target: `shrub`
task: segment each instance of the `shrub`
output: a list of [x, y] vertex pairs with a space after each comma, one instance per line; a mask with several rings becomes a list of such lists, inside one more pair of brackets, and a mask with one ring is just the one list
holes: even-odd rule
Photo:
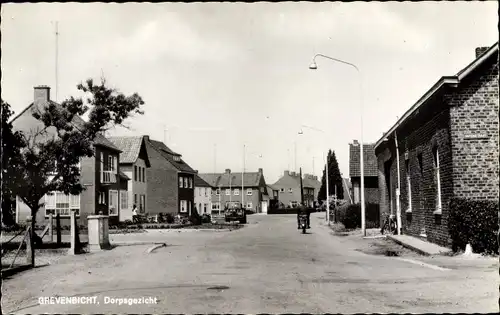
[[172, 224], [176, 221], [175, 220], [174, 216], [170, 213], [166, 213], [165, 216], [165, 222], [169, 224]]
[[201, 225], [202, 221], [202, 219], [200, 215], [198, 213], [196, 208], [194, 208], [191, 213], [189, 220], [193, 225]]
[[[344, 205], [337, 207], [337, 221], [341, 222], [345, 227], [347, 229], [353, 229], [361, 227], [361, 208], [360, 204], [344, 204]], [[374, 203], [367, 203], [365, 207], [365, 220], [366, 228], [376, 228], [380, 227], [380, 216], [379, 205]]]
[[476, 253], [493, 253], [498, 254], [498, 236], [497, 234], [499, 229], [498, 218], [499, 205], [498, 201], [479, 201], [461, 198], [454, 198], [450, 201], [449, 210], [448, 228], [450, 236], [452, 240], [452, 247], [453, 251], [464, 250], [469, 242]]
[[123, 223], [125, 226], [131, 225], [134, 223], [130, 220], [125, 220]]
[[201, 222], [204, 223], [210, 223], [211, 221], [211, 216], [208, 214], [203, 214], [201, 218]]
[[346, 209], [344, 214], [340, 221], [344, 226], [347, 229], [354, 229], [361, 226], [361, 207], [358, 205], [348, 205]]

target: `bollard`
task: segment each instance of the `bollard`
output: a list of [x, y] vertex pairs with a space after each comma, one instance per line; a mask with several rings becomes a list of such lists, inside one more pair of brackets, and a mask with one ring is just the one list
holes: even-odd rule
[[60, 215], [59, 212], [56, 216], [56, 238], [58, 247], [61, 246], [61, 228]]
[[53, 213], [49, 214], [49, 232], [48, 230], [50, 242], [53, 243], [53, 214], [51, 214]]

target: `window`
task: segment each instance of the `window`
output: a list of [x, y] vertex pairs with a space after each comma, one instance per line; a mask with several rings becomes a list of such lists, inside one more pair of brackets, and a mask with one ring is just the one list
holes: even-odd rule
[[253, 192], [251, 188], [249, 188], [245, 191], [247, 191], [247, 195], [252, 195]]
[[137, 167], [138, 172], [138, 176], [137, 181], [140, 182], [141, 182], [141, 167]]
[[191, 178], [189, 178], [189, 188], [193, 188], [193, 179]]
[[146, 208], [145, 205], [145, 200], [146, 202], [145, 197], [147, 196], [143, 195], [140, 195], [140, 205], [139, 209], [141, 213], [144, 213]]
[[190, 201], [188, 201], [188, 213], [191, 214], [192, 208], [192, 202]]
[[252, 202], [248, 202], [246, 205], [246, 209], [253, 209], [253, 205]]
[[423, 162], [422, 153], [420, 153], [419, 155], [418, 153], [417, 159], [418, 157], [419, 170], [421, 175], [423, 175]]
[[199, 214], [199, 212], [200, 212], [202, 208], [202, 204], [200, 202], [199, 205], [197, 209]]
[[298, 206], [298, 202], [296, 201], [292, 201], [291, 204], [292, 207], [297, 207]]
[[104, 156], [102, 152], [100, 154], [100, 177], [101, 181], [100, 181], [102, 184], [104, 177]]
[[205, 188], [204, 191], [205, 189], [205, 196], [208, 197], [208, 192], [209, 188]]
[[280, 188], [280, 192], [283, 193], [284, 193], [285, 189], [284, 188]]
[[234, 189], [234, 195], [239, 196], [240, 192], [240, 190], [238, 189]]
[[203, 213], [207, 213], [208, 204], [206, 203], [204, 204]]
[[289, 188], [289, 193], [292, 193], [293, 192], [292, 188]]
[[229, 196], [230, 194], [230, 189], [226, 189], [225, 192], [226, 196]]
[[138, 168], [135, 164], [134, 166], [134, 181], [137, 181], [138, 179]]
[[146, 168], [143, 168], [142, 177], [142, 181], [145, 182], [146, 182], [146, 176], [145, 178]]
[[60, 216], [70, 216], [71, 210], [75, 210], [75, 214], [79, 217], [80, 203], [80, 195], [66, 195], [61, 192], [50, 192], [45, 195], [45, 215], [47, 216], [51, 214], [55, 215], [60, 214]]
[[437, 192], [436, 193], [436, 209], [433, 214], [441, 214], [442, 206], [441, 201], [442, 203], [441, 196], [441, 191], [440, 170], [440, 162], [439, 151], [437, 147], [435, 147], [434, 149], [433, 147], [434, 168], [434, 172]]
[[106, 201], [106, 193], [101, 191], [100, 193], [99, 191], [99, 204], [107, 205], [105, 204], [107, 204]]
[[188, 188], [188, 178], [184, 178], [184, 188]]
[[122, 190], [120, 192], [120, 209], [128, 209], [128, 191]]
[[187, 201], [185, 200], [181, 200], [180, 203], [180, 212], [182, 213], [186, 213], [187, 211]]
[[214, 202], [213, 204], [212, 202], [212, 206], [211, 209], [214, 210], [220, 210], [220, 203], [218, 202]]
[[408, 207], [406, 212], [412, 212], [412, 201], [411, 182], [410, 167], [409, 160], [406, 160], [406, 179], [407, 185], [408, 203]]
[[118, 191], [114, 190], [110, 190], [109, 193], [109, 214], [110, 216], [114, 216], [118, 215]]
[[179, 177], [179, 188], [183, 188], [183, 178], [181, 177]]
[[220, 189], [216, 189], [215, 192], [215, 193], [217, 196], [220, 195]]
[[134, 205], [137, 205], [138, 201], [138, 195], [136, 194], [134, 194]]
[[173, 160], [177, 162], [180, 162], [180, 157], [178, 156], [173, 156]]

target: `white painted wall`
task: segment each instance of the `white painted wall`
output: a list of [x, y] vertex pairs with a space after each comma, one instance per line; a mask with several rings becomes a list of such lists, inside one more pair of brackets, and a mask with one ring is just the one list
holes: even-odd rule
[[[194, 196], [194, 202], [199, 214], [201, 215], [205, 213], [210, 214], [211, 212], [211, 188], [209, 187], [195, 187]], [[205, 208], [205, 204], [206, 206], [206, 211]], [[201, 203], [201, 208], [200, 206]]]

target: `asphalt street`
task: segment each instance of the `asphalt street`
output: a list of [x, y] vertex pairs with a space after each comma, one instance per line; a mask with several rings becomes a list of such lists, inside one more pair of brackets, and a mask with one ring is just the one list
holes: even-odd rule
[[[438, 266], [441, 260], [432, 261], [417, 257], [400, 258], [366, 254], [356, 250], [355, 242], [332, 234], [318, 213], [311, 216], [312, 229], [304, 236], [296, 227], [295, 217], [283, 215], [249, 216], [249, 223], [245, 228], [234, 231], [158, 231], [145, 234], [116, 235], [111, 238], [122, 241], [130, 237], [142, 241], [161, 241], [169, 245], [147, 254], [150, 245], [134, 246], [121, 246], [109, 251], [72, 257], [64, 257], [47, 266], [22, 273], [3, 283], [3, 308], [5, 312], [27, 313], [306, 313], [387, 313], [498, 312], [498, 268], [482, 268], [468, 267], [446, 268]], [[97, 304], [39, 304], [39, 297], [74, 296], [96, 297]], [[157, 298], [156, 303], [128, 305], [106, 304], [106, 298], [135, 298], [148, 297]]]

